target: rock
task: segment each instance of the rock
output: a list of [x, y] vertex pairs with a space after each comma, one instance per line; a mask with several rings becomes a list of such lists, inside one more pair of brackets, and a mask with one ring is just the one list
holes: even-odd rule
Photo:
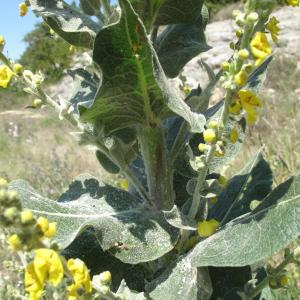
[[[214, 48], [196, 57], [187, 64], [183, 70], [183, 74], [187, 79], [187, 83], [193, 88], [197, 87], [199, 83], [203, 87], [207, 81], [207, 76], [199, 64], [200, 59], [202, 59], [212, 68], [217, 71], [219, 68], [222, 62], [230, 58], [233, 52], [228, 45], [234, 36], [234, 27], [236, 26], [232, 20], [225, 20], [212, 23], [207, 26], [206, 33], [208, 44]], [[280, 41], [277, 46], [275, 46], [276, 55], [281, 54], [292, 56], [299, 54], [300, 44], [300, 7], [295, 8], [286, 6], [277, 10], [274, 14], [280, 22], [280, 26], [281, 30], [280, 35]]]

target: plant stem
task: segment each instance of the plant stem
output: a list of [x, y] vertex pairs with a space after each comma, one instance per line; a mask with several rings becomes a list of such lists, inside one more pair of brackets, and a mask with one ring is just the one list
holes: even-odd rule
[[147, 181], [150, 199], [155, 205], [157, 209], [170, 210], [174, 204], [174, 197], [171, 168], [167, 154], [164, 129], [161, 124], [153, 124], [153, 126], [143, 127], [140, 128], [138, 134], [138, 138], [140, 145], [142, 155], [144, 160], [147, 177]]

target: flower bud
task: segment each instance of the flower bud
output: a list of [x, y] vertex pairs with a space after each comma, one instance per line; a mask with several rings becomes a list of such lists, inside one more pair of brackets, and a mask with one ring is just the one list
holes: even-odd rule
[[19, 75], [21, 75], [23, 72], [23, 66], [20, 64], [15, 64], [13, 67], [14, 72]]
[[261, 203], [261, 201], [257, 200], [253, 200], [252, 202], [251, 200], [250, 207], [251, 212], [252, 211], [256, 209]]
[[127, 179], [123, 178], [125, 179], [122, 179], [120, 183], [121, 189], [127, 191], [129, 187], [129, 183], [128, 183]]
[[218, 129], [219, 127], [219, 123], [215, 120], [211, 120], [210, 122], [209, 120], [208, 127], [209, 128], [214, 129]]
[[203, 143], [200, 143], [198, 146], [199, 151], [201, 152], [205, 152], [207, 149], [207, 145]]
[[294, 251], [293, 253], [294, 257], [297, 261], [300, 261], [300, 246], [298, 246]]
[[229, 71], [230, 67], [230, 66], [229, 62], [226, 61], [222, 63], [221, 67], [223, 71]]
[[11, 207], [6, 209], [5, 210], [3, 214], [6, 219], [10, 221], [12, 221], [17, 217], [18, 213], [18, 209], [15, 207]]
[[31, 222], [33, 219], [33, 215], [31, 210], [23, 210], [21, 213], [21, 222], [24, 224]]
[[221, 223], [214, 219], [212, 219], [208, 221], [203, 221], [198, 223], [198, 227], [197, 228], [199, 236], [203, 238], [206, 237], [208, 237], [214, 234]]
[[21, 246], [21, 241], [18, 235], [16, 234], [14, 234], [8, 237], [8, 242], [12, 249], [15, 250], [20, 250]]
[[229, 46], [233, 51], [235, 49], [235, 45], [234, 42], [231, 42], [230, 41]]
[[258, 19], [259, 16], [258, 15], [256, 12], [254, 12], [250, 13], [247, 17], [247, 21], [252, 22], [250, 23], [255, 23]]
[[289, 278], [285, 275], [284, 275], [279, 278], [279, 282], [281, 287], [285, 287], [288, 286], [289, 282]]
[[248, 50], [246, 49], [241, 49], [240, 51], [239, 49], [238, 55], [240, 59], [245, 60], [248, 58], [250, 54]]
[[242, 29], [238, 29], [238, 31], [237, 29], [235, 33], [238, 38], [242, 37], [243, 33], [243, 30]]
[[235, 8], [232, 12], [232, 16], [235, 17], [236, 17], [241, 14], [241, 11], [236, 9]]
[[216, 138], [216, 134], [215, 130], [211, 129], [206, 129], [203, 133], [203, 137], [205, 142], [208, 143], [213, 143], [215, 142], [217, 137]]
[[43, 102], [41, 99], [34, 99], [32, 103], [32, 107], [36, 108], [40, 108], [42, 106]]
[[219, 184], [225, 187], [226, 185], [227, 187], [228, 181], [228, 180], [225, 176], [221, 175], [220, 175], [218, 179]]
[[112, 276], [110, 271], [104, 271], [106, 272], [102, 272], [99, 276], [100, 283], [103, 285], [110, 285], [112, 281]]
[[0, 178], [0, 189], [7, 189], [8, 187], [8, 181], [4, 178]]
[[101, 292], [103, 295], [107, 295], [108, 294], [110, 290], [109, 286], [105, 285], [104, 285], [102, 286], [101, 287]]

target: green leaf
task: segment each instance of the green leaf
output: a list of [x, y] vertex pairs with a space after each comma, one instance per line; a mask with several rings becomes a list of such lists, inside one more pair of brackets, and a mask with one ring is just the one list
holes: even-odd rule
[[127, 0], [120, 0], [120, 5], [122, 9], [122, 15], [119, 23], [107, 27], [100, 31], [97, 36], [95, 42], [93, 56], [94, 61], [99, 65], [103, 73], [103, 78], [101, 87], [99, 88], [93, 105], [88, 108], [84, 107], [81, 108], [81, 119], [84, 121], [98, 123], [104, 127], [105, 133], [109, 134], [114, 131], [122, 128], [134, 125], [141, 124], [154, 127], [159, 116], [164, 114], [168, 107], [172, 111], [184, 118], [190, 125], [193, 132], [202, 132], [205, 123], [205, 119], [203, 115], [192, 112], [187, 104], [176, 94], [166, 78], [160, 66], [155, 52], [148, 38], [143, 25]]
[[101, 166], [109, 173], [114, 174], [118, 174], [120, 170], [120, 168], [109, 159], [105, 154], [98, 150], [96, 152], [96, 156]]
[[178, 24], [176, 25], [169, 25], [158, 37], [155, 43], [155, 48], [157, 52], [160, 62], [165, 72], [168, 77], [173, 78], [177, 77], [179, 73], [186, 64], [193, 58], [203, 52], [207, 51], [212, 48], [207, 45], [204, 30], [201, 26], [194, 24]]
[[209, 214], [209, 218], [214, 218], [218, 220], [222, 220], [223, 225], [224, 224], [235, 218], [251, 211], [250, 206], [251, 201], [256, 200], [261, 201], [268, 195], [271, 190], [273, 181], [272, 178], [272, 172], [268, 164], [264, 159], [262, 155], [262, 148], [244, 168], [230, 180], [226, 188], [218, 197], [218, 202], [213, 207]]
[[81, 13], [80, 11], [61, 0], [29, 0], [31, 8], [37, 15], [43, 17], [44, 21], [59, 35], [69, 43], [75, 46], [87, 48], [92, 48], [95, 37], [97, 32], [101, 29], [99, 25], [93, 21], [87, 16]]
[[185, 299], [194, 300], [209, 300], [211, 296], [212, 292], [211, 282], [209, 276], [207, 268], [196, 268], [192, 266], [190, 260], [186, 257], [180, 257], [177, 261], [173, 262], [159, 277], [146, 285], [146, 290], [150, 295], [151, 299], [160, 300], [168, 299], [169, 300]]
[[37, 215], [46, 216], [51, 221], [57, 222], [58, 231], [56, 237], [58, 244], [63, 248], [67, 247], [79, 234], [88, 228], [93, 228], [101, 248], [105, 251], [109, 250], [112, 254], [122, 261], [133, 264], [156, 259], [173, 249], [178, 237], [178, 230], [170, 226], [165, 220], [163, 214], [148, 209], [133, 196], [126, 192], [117, 189], [97, 181], [97, 179], [88, 175], [80, 175], [70, 186], [60, 199], [63, 203], [55, 202], [41, 196], [25, 182], [21, 180], [12, 182], [10, 188], [17, 191], [21, 198], [23, 207], [29, 208]]
[[253, 73], [249, 76], [247, 84], [245, 88], [245, 89], [249, 89], [256, 93], [258, 93], [266, 77], [266, 75], [267, 69], [269, 65], [273, 58], [273, 56], [269, 56]]
[[201, 242], [190, 252], [189, 256], [193, 265], [198, 267], [205, 266], [243, 266], [250, 265], [262, 260], [266, 259], [287, 246], [287, 245], [298, 237], [300, 233], [300, 176], [291, 178], [273, 190], [253, 212], [247, 214], [233, 220], [215, 234]]
[[208, 11], [205, 5], [203, 0], [184, 0], [186, 1], [178, 0], [165, 0], [163, 4], [160, 8], [155, 22], [156, 25], [183, 24], [201, 24], [204, 26], [207, 24], [209, 16]]

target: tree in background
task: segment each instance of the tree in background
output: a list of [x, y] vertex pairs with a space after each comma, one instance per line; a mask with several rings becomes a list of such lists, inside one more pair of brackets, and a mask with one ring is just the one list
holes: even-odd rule
[[22, 55], [20, 59], [20, 63], [29, 69], [35, 72], [42, 71], [49, 82], [54, 82], [61, 78], [64, 72], [70, 65], [72, 58], [70, 50], [70, 45], [61, 39], [61, 38], [50, 33], [49, 27], [44, 23], [37, 23], [34, 30], [25, 35], [24, 40], [28, 45], [25, 51]]

